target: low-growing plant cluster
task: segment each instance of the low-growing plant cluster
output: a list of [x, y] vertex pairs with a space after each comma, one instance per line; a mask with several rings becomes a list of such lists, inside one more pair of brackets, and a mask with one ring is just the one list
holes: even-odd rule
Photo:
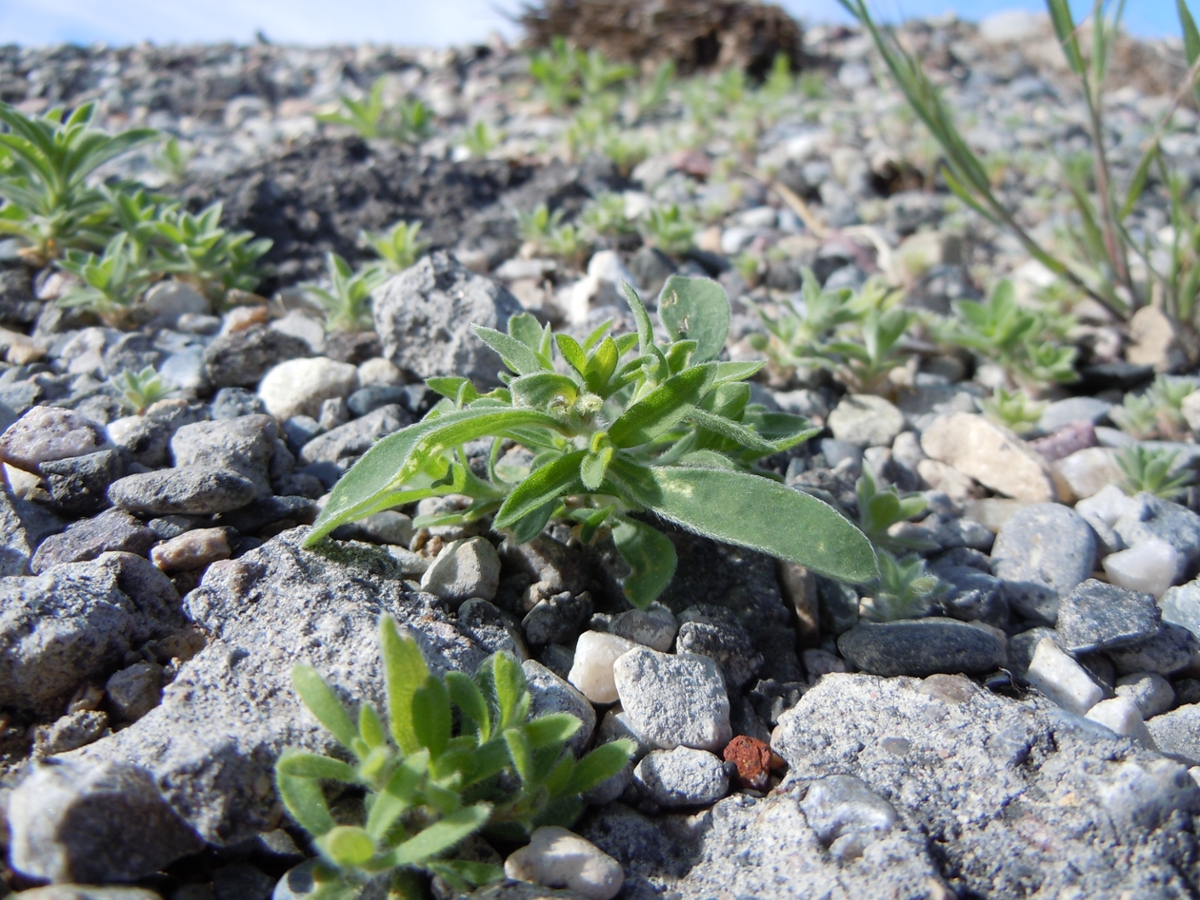
[[434, 115], [429, 106], [420, 99], [407, 97], [391, 102], [386, 95], [388, 85], [386, 77], [379, 77], [361, 100], [342, 95], [339, 99], [339, 107], [335, 110], [317, 114], [317, 121], [323, 124], [349, 128], [365, 139], [390, 139], [405, 144], [416, 145], [430, 137], [433, 131]]
[[[583, 723], [570, 714], [530, 715], [531, 699], [520, 663], [501, 652], [484, 661], [474, 677], [452, 671], [441, 677], [431, 674], [414, 638], [400, 635], [394, 620], [385, 615], [379, 627], [387, 705], [383, 715], [366, 701], [354, 715], [312, 666], [298, 665], [292, 675], [297, 695], [342, 748], [339, 758], [287, 748], [275, 764], [278, 791], [292, 817], [313, 836], [320, 860], [314, 871], [314, 900], [352, 900], [372, 881], [382, 881], [389, 897], [412, 900], [425, 896], [420, 874], [437, 875], [459, 891], [503, 877], [503, 869], [487, 863], [453, 858], [454, 847], [480, 831], [508, 840], [520, 839], [542, 824], [570, 826], [584, 809], [579, 795], [619, 772], [631, 758], [632, 743], [623, 739], [602, 745], [577, 760], [566, 744]], [[353, 823], [335, 817], [324, 789], [329, 783], [364, 794], [361, 817]]]
[[[720, 540], [754, 548], [851, 582], [875, 578], [875, 556], [869, 540], [848, 520], [820, 500], [787, 487], [754, 465], [757, 460], [788, 450], [816, 433], [805, 419], [752, 404], [747, 381], [762, 363], [718, 362], [730, 325], [730, 306], [722, 288], [712, 281], [672, 276], [663, 287], [657, 307], [668, 342], [656, 342], [650, 318], [638, 293], [624, 286], [638, 333], [613, 337], [606, 322], [581, 343], [523, 314], [510, 318], [507, 333], [476, 326], [476, 333], [504, 360], [503, 386], [482, 395], [465, 377], [432, 378], [426, 383], [444, 399], [420, 422], [380, 441], [338, 482], [307, 540], [314, 547], [338, 525], [427, 497], [453, 494], [470, 498], [468, 507], [436, 522], [473, 522], [485, 516], [520, 543], [534, 538], [553, 519], [571, 522], [584, 543], [609, 537], [630, 569], [623, 586], [629, 601], [643, 607], [662, 593], [674, 574], [676, 558], [672, 541], [652, 524], [657, 518]], [[469, 458], [465, 445], [485, 437], [492, 441], [486, 460]], [[527, 461], [504, 467], [501, 456], [515, 443], [531, 454]]]

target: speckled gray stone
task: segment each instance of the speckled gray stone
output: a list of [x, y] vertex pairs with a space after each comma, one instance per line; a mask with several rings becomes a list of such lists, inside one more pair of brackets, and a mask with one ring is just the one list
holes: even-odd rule
[[246, 505], [256, 497], [256, 487], [253, 482], [225, 469], [209, 466], [193, 465], [126, 476], [109, 486], [108, 496], [114, 506], [140, 513], [156, 515], [183, 514], [210, 514], [228, 512]]
[[1107, 584], [1094, 579], [1088, 579], [1062, 599], [1056, 629], [1056, 640], [1067, 653], [1081, 653], [1095, 650], [1128, 647], [1153, 636], [1159, 631], [1160, 612], [1153, 596]]
[[639, 646], [618, 657], [612, 668], [619, 698], [633, 728], [659, 748], [670, 749], [681, 746], [718, 751], [732, 738], [729, 700], [719, 667], [713, 659], [688, 653], [666, 654]]
[[722, 760], [710, 752], [683, 747], [672, 749], [653, 751], [640, 761], [633, 771], [634, 782], [653, 802], [665, 808], [687, 807], [713, 803], [726, 795], [729, 789], [729, 777]]
[[983, 673], [1002, 665], [1005, 660], [1005, 644], [1002, 635], [957, 620], [942, 618], [931, 618], [881, 623], [861, 623], [838, 638], [838, 648], [846, 659], [863, 671], [878, 675], [928, 675], [936, 673]]
[[1053, 624], [1054, 600], [1065, 595], [1091, 574], [1095, 565], [1096, 543], [1093, 531], [1083, 518], [1066, 506], [1050, 503], [1039, 503], [1026, 506], [1014, 513], [1004, 524], [997, 535], [991, 554], [992, 575], [1008, 583], [1006, 594], [1014, 610], [1027, 617]]

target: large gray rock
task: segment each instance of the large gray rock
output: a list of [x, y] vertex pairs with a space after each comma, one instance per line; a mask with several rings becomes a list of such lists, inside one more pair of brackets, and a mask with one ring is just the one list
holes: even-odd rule
[[1161, 621], [1161, 614], [1153, 596], [1090, 579], [1078, 586], [1063, 599], [1058, 619], [1056, 640], [1063, 649], [1070, 653], [1082, 653], [1094, 650], [1122, 649], [1141, 644], [1158, 633]]
[[282, 813], [274, 790], [273, 763], [285, 745], [325, 752], [333, 750], [334, 742], [302, 705], [291, 687], [291, 670], [299, 661], [312, 664], [348, 700], [365, 700], [382, 709], [383, 692], [376, 634], [379, 616], [391, 613], [420, 642], [432, 671], [440, 673], [452, 668], [473, 673], [487, 653], [452, 624], [435, 597], [406, 590], [402, 569], [381, 549], [372, 545], [325, 543], [320, 553], [299, 548], [308, 529], [300, 528], [284, 533], [242, 557], [211, 564], [200, 587], [185, 597], [186, 612], [209, 635], [211, 643], [185, 664], [163, 692], [162, 703], [130, 727], [70, 755], [87, 763], [120, 760], [150, 770], [169, 802], [205, 839], [218, 844], [234, 843], [277, 826]]
[[118, 763], [96, 765], [68, 760], [38, 766], [12, 793], [7, 807], [11, 831], [10, 862], [14, 869], [27, 876], [58, 882], [101, 883], [136, 880], [150, 875], [180, 857], [203, 849], [204, 842], [167, 803], [147, 771]]
[[[929, 843], [958, 896], [999, 897], [1187, 897], [1198, 888], [1200, 873], [1192, 862], [1200, 812], [1200, 791], [1182, 765], [1139, 748], [1135, 743], [1035, 700], [1015, 701], [984, 691], [963, 677], [938, 675], [924, 680], [828, 674], [781, 718], [773, 745], [790, 766], [780, 794], [837, 773], [855, 776], [874, 794], [889, 801], [899, 817], [898, 829]], [[861, 891], [853, 896], [929, 896], [878, 890]], [[760, 825], [743, 839], [750, 845], [764, 836]], [[815, 896], [795, 887], [788, 896]]]
[[270, 467], [280, 429], [275, 419], [267, 415], [246, 415], [235, 418], [187, 424], [176, 431], [169, 443], [175, 466], [204, 465], [227, 469], [250, 481], [255, 486], [255, 497], [271, 496]]
[[997, 536], [991, 554], [992, 575], [1006, 582], [1005, 594], [1016, 611], [1027, 617], [1053, 624], [1058, 600], [1090, 576], [1095, 565], [1096, 547], [1095, 534], [1083, 518], [1068, 507], [1052, 503], [1036, 503], [1021, 508], [1004, 523]]
[[133, 512], [156, 515], [189, 514], [212, 514], [232, 511], [248, 504], [256, 497], [256, 485], [249, 480], [224, 469], [209, 465], [189, 465], [170, 469], [129, 475], [113, 483], [108, 490], [108, 496], [113, 505]]
[[434, 252], [375, 291], [373, 308], [375, 327], [383, 346], [383, 355], [400, 368], [423, 378], [439, 375], [463, 375], [481, 384], [497, 383], [497, 375], [502, 366], [499, 356], [479, 339], [470, 327], [474, 324], [505, 331], [510, 317], [523, 311], [519, 301], [501, 285], [462, 266], [450, 253]]
[[107, 674], [118, 666], [126, 653], [149, 640], [167, 637], [185, 626], [177, 591], [168, 579], [143, 558], [124, 553], [104, 553], [96, 561], [59, 565], [38, 576], [0, 578], [0, 705], [41, 711], [77, 688], [85, 679]]

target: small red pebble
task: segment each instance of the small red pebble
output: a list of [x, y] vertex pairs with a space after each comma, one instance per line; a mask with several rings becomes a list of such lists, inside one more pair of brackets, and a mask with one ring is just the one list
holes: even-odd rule
[[737, 769], [737, 783], [740, 788], [747, 789], [762, 790], [767, 787], [773, 754], [769, 746], [762, 741], [745, 735], [740, 735], [733, 738], [722, 752], [724, 760], [734, 762]]

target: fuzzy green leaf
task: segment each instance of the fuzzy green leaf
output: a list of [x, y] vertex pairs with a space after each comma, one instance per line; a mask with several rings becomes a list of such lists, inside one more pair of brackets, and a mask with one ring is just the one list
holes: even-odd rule
[[493, 329], [474, 324], [473, 329], [478, 337], [499, 354], [506, 365], [519, 375], [528, 375], [551, 368], [538, 356], [537, 352], [516, 338]]
[[627, 408], [613, 423], [608, 432], [613, 444], [620, 449], [642, 445], [667, 432], [685, 418], [711, 388], [716, 368], [710, 363], [692, 368], [672, 377]]
[[567, 454], [550, 463], [535, 470], [508, 495], [495, 518], [494, 525], [498, 528], [510, 528], [515, 522], [568, 492], [578, 483], [580, 466], [588, 451], [578, 450]]
[[481, 744], [490, 738], [491, 727], [490, 718], [486, 700], [475, 681], [463, 673], [450, 671], [446, 675], [446, 684], [453, 702], [467, 718], [475, 724]]
[[391, 734], [397, 745], [404, 754], [410, 754], [419, 750], [422, 745], [414, 727], [413, 697], [429, 675], [428, 669], [416, 641], [410, 637], [401, 637], [391, 616], [384, 616], [380, 623], [380, 636], [388, 701], [388, 715]]
[[[276, 783], [279, 794], [285, 806], [295, 821], [311, 834], [318, 837], [326, 833], [335, 826], [319, 782], [313, 779], [285, 775], [276, 769]], [[285, 761], [290, 752], [285, 750], [280, 760]]]
[[620, 555], [630, 567], [631, 573], [625, 577], [623, 588], [626, 596], [636, 607], [643, 608], [655, 600], [670, 582], [675, 572], [677, 557], [673, 544], [664, 534], [651, 526], [632, 519], [623, 519], [615, 523], [612, 530], [614, 543]]
[[375, 853], [374, 841], [369, 833], [362, 828], [342, 825], [334, 828], [321, 838], [320, 844], [324, 852], [332, 862], [341, 867], [355, 867], [364, 865], [371, 861]]
[[588, 453], [582, 461], [580, 468], [580, 476], [584, 487], [591, 491], [598, 491], [603, 483], [608, 466], [614, 454], [614, 447], [606, 446], [594, 453]]
[[579, 760], [562, 790], [560, 795], [569, 796], [586, 792], [621, 771], [631, 758], [635, 748], [631, 741], [623, 739], [601, 745]]
[[697, 342], [697, 348], [693, 356], [694, 361], [703, 362], [715, 359], [723, 350], [728, 334], [731, 318], [730, 306], [725, 290], [716, 282], [706, 278], [694, 278], [672, 275], [666, 281], [659, 294], [658, 305], [659, 317], [673, 340], [693, 340]]
[[633, 473], [624, 462], [629, 476], [626, 482], [641, 493], [636, 498], [652, 511], [691, 530], [716, 539], [748, 547], [803, 565], [825, 576], [856, 583], [868, 581], [878, 575], [874, 549], [860, 530], [834, 509], [818, 499], [762, 477], [736, 471], [679, 467], [656, 467]]
[[529, 722], [525, 727], [525, 732], [532, 748], [536, 749], [556, 743], [563, 743], [573, 736], [582, 726], [582, 722], [575, 716], [567, 713], [543, 715]]
[[528, 787], [533, 781], [533, 753], [529, 739], [523, 730], [516, 728], [508, 728], [502, 733], [514, 768], [524, 784]]
[[281, 756], [276, 769], [282, 775], [303, 778], [333, 780], [355, 785], [358, 781], [354, 767], [342, 761], [316, 754], [299, 751], [293, 751]]
[[452, 714], [449, 694], [446, 687], [440, 679], [430, 676], [414, 694], [412, 702], [413, 729], [419, 744], [429, 750], [431, 758], [435, 760], [444, 752], [451, 736], [452, 722]]
[[507, 728], [517, 720], [522, 697], [526, 689], [526, 681], [520, 664], [508, 654], [501, 652], [493, 655], [491, 668], [492, 682], [500, 715], [498, 724], [500, 728]]
[[555, 403], [568, 404], [574, 403], [579, 393], [579, 387], [570, 377], [550, 372], [541, 372], [529, 375], [522, 376], [515, 379], [509, 385], [515, 405], [523, 407], [543, 410]]
[[305, 704], [321, 724], [346, 748], [350, 748], [359, 735], [347, 711], [331, 688], [312, 666], [302, 664], [294, 667], [292, 675], [295, 690]]
[[485, 803], [473, 806], [461, 808], [423, 830], [418, 834], [398, 846], [389, 856], [389, 862], [396, 866], [410, 866], [419, 865], [430, 858], [446, 851], [481, 828], [488, 820], [491, 810]]

